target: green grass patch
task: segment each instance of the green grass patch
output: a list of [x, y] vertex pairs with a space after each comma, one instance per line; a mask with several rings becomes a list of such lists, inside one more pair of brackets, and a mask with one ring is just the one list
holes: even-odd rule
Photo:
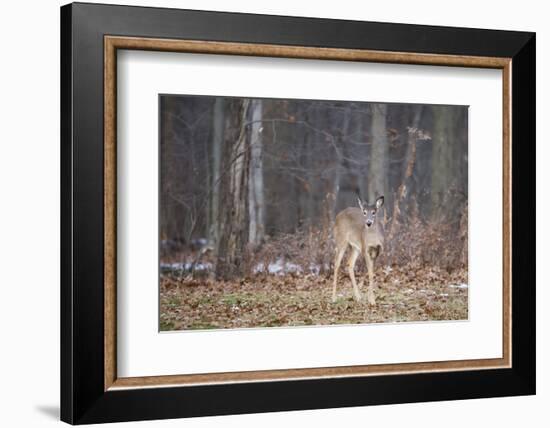
[[222, 298], [221, 301], [224, 304], [229, 306], [233, 306], [241, 304], [243, 301], [242, 296], [237, 295], [233, 294], [231, 294]]
[[161, 320], [160, 323], [160, 331], [171, 331], [175, 329], [175, 326], [174, 322], [167, 320]]
[[193, 323], [189, 326], [189, 329], [194, 330], [213, 329], [220, 328], [215, 324], [214, 324], [207, 322], [198, 321]]

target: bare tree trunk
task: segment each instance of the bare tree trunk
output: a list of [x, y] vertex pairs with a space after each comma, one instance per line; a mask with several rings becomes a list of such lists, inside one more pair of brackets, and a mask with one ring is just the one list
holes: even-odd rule
[[417, 149], [416, 145], [418, 136], [418, 129], [422, 115], [423, 109], [423, 105], [418, 105], [415, 109], [411, 125], [408, 130], [407, 143], [407, 147], [403, 165], [402, 179], [395, 198], [392, 217], [388, 236], [391, 241], [396, 230], [396, 227], [399, 223], [399, 219], [404, 208], [406, 196], [410, 191], [411, 179], [416, 161], [416, 153]]
[[172, 196], [177, 190], [176, 184], [180, 178], [177, 164], [174, 160], [177, 152], [177, 142], [175, 136], [175, 125], [173, 117], [173, 111], [177, 110], [177, 105], [173, 97], [162, 97], [163, 109], [162, 107], [163, 118], [161, 128], [162, 137], [161, 140], [161, 166], [160, 170], [161, 178], [161, 203], [163, 208], [160, 212], [160, 234], [161, 240], [180, 240], [185, 236], [186, 216], [182, 214], [179, 204], [174, 203]]
[[454, 158], [455, 144], [453, 132], [455, 119], [454, 114], [455, 109], [440, 107], [433, 110], [434, 122], [434, 133], [432, 143], [432, 162], [431, 199], [431, 215], [433, 220], [440, 221], [445, 218], [450, 208], [446, 200], [451, 190], [452, 181], [457, 167], [457, 163]]
[[330, 222], [331, 226], [335, 220], [342, 178], [342, 170], [347, 171], [349, 168], [349, 162], [347, 158], [348, 152], [346, 149], [346, 139], [349, 133], [351, 116], [349, 107], [345, 110], [341, 128], [338, 131], [338, 137], [335, 142], [338, 148], [335, 153], [335, 167], [332, 184], [332, 189], [331, 189], [327, 199], [328, 205]]
[[220, 190], [222, 150], [223, 150], [225, 133], [225, 98], [221, 97], [217, 97], [215, 101], [213, 113], [212, 157], [212, 177], [211, 208], [211, 224], [209, 232], [211, 242], [217, 253], [218, 247], [220, 228], [219, 229], [220, 221], [219, 211], [220, 205]]
[[250, 100], [245, 99], [240, 103], [239, 116], [239, 134], [234, 144], [228, 144], [225, 161], [228, 174], [228, 192], [220, 209], [220, 218], [224, 219], [220, 223], [220, 233], [218, 249], [218, 262], [216, 268], [217, 276], [226, 277], [239, 272], [248, 239], [247, 214], [249, 179], [250, 148], [248, 142], [246, 129]]
[[365, 119], [361, 119], [357, 121], [356, 135], [358, 140], [361, 144], [357, 149], [359, 158], [362, 162], [364, 164], [357, 168], [357, 185], [359, 194], [362, 199], [368, 196], [368, 171], [363, 167], [368, 163], [369, 155], [369, 145], [366, 139], [365, 132], [366, 128]]
[[392, 198], [388, 191], [388, 155], [389, 149], [388, 144], [386, 120], [387, 120], [387, 104], [372, 104], [371, 135], [372, 142], [371, 147], [371, 152], [369, 172], [369, 193], [368, 198], [371, 204], [379, 196], [384, 195], [386, 199], [386, 203], [391, 203]]
[[169, 203], [169, 189], [171, 185], [171, 162], [173, 158], [173, 140], [167, 137], [173, 130], [172, 116], [169, 114], [174, 108], [171, 97], [161, 97], [162, 106], [161, 139], [161, 165], [160, 169], [161, 177], [161, 186], [160, 195], [162, 207], [160, 211], [160, 240], [166, 240], [173, 237], [174, 231], [170, 223], [172, 217], [171, 206]]
[[252, 101], [251, 105], [252, 115], [252, 123], [250, 141], [250, 150], [248, 206], [249, 210], [249, 234], [248, 241], [252, 246], [256, 246], [263, 240], [264, 232], [264, 213], [265, 209], [264, 198], [263, 169], [262, 150], [263, 150], [262, 141], [262, 99], [257, 99]]

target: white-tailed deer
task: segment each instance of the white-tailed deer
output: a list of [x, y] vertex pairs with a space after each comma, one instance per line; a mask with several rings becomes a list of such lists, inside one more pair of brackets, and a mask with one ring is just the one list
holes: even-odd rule
[[357, 198], [359, 208], [353, 207], [346, 208], [336, 216], [333, 232], [336, 246], [336, 254], [335, 258], [332, 301], [336, 301], [336, 294], [338, 273], [342, 259], [348, 247], [351, 246], [352, 252], [348, 261], [348, 271], [353, 287], [355, 299], [360, 302], [361, 295], [355, 279], [354, 267], [360, 253], [364, 256], [369, 277], [367, 296], [368, 303], [374, 306], [375, 300], [373, 288], [374, 284], [374, 262], [383, 249], [384, 241], [382, 226], [376, 217], [378, 211], [384, 202], [384, 197], [380, 196], [373, 205], [369, 205]]

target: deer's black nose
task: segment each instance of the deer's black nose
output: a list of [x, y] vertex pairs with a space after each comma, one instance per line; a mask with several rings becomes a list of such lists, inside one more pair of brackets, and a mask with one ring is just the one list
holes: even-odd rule
[[372, 224], [373, 223], [372, 220], [367, 220], [366, 223], [369, 228]]

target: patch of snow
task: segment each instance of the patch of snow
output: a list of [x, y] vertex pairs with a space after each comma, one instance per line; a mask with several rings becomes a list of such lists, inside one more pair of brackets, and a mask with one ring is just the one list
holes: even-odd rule
[[178, 263], [160, 263], [160, 270], [177, 271], [190, 271], [194, 268], [195, 271], [207, 271], [212, 269], [213, 267], [212, 263], [199, 263], [195, 264], [188, 262], [182, 262]]
[[468, 288], [468, 284], [462, 283], [458, 284], [452, 284], [448, 286], [451, 288], [455, 288], [464, 289]]
[[[267, 267], [267, 273], [272, 274], [279, 275], [283, 275], [287, 273], [295, 273], [299, 274], [303, 273], [303, 269], [301, 266], [291, 262], [285, 262], [281, 259], [278, 259], [277, 261], [269, 263]], [[253, 272], [256, 273], [264, 273], [266, 270], [265, 264], [259, 263], [254, 267]], [[317, 275], [320, 271], [320, 266], [316, 265], [311, 265], [309, 269], [311, 273], [315, 274]]]
[[191, 242], [193, 245], [204, 246], [208, 244], [208, 240], [205, 238], [196, 238], [198, 239], [193, 239]]
[[309, 268], [310, 273], [315, 275], [319, 275], [319, 274], [321, 270], [321, 265], [311, 264]]

